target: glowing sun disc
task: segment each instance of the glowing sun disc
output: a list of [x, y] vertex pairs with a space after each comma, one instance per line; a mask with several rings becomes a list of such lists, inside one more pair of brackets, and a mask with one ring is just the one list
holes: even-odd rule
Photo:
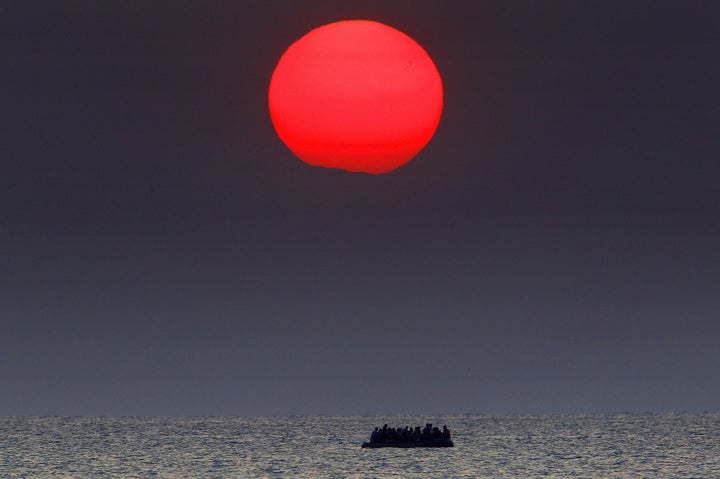
[[438, 127], [443, 107], [443, 88], [438, 70], [427, 52], [414, 40], [398, 30], [378, 22], [363, 20], [349, 20], [328, 24], [314, 29], [292, 44], [281, 57], [272, 75], [268, 95], [270, 115], [278, 136], [295, 155], [310, 165], [376, 174], [389, 172], [407, 163], [428, 143]]

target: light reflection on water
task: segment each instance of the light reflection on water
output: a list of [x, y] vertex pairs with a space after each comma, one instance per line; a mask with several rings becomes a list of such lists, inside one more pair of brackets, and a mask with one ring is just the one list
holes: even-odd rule
[[[519, 416], [363, 417], [199, 418], [88, 418], [82, 417], [0, 418], [0, 478], [243, 478], [527, 478], [532, 477], [581, 478], [661, 477], [666, 478], [720, 478], [720, 414], [663, 414], [617, 415]], [[385, 424], [401, 426], [424, 425], [427, 421], [451, 427], [456, 447], [444, 449], [360, 449], [373, 427]]]

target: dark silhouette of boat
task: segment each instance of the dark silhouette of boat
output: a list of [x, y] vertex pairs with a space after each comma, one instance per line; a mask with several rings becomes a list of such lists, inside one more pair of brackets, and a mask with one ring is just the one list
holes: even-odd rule
[[454, 447], [451, 437], [450, 431], [447, 426], [443, 426], [442, 430], [438, 427], [433, 427], [432, 423], [427, 423], [423, 429], [419, 426], [411, 429], [408, 425], [403, 428], [390, 427], [386, 424], [381, 428], [376, 426], [370, 435], [370, 441], [362, 443], [362, 448], [383, 448], [387, 447], [402, 448], [415, 448], [419, 447], [428, 448]]
[[450, 439], [441, 439], [433, 439], [422, 441], [400, 442], [365, 442], [362, 444], [362, 448], [383, 448], [387, 447], [402, 448], [410, 448], [427, 447], [431, 448], [454, 447], [454, 442]]

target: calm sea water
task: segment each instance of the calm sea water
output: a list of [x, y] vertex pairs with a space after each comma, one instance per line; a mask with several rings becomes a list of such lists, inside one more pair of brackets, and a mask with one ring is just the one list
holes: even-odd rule
[[[622, 414], [614, 415], [524, 416], [366, 417], [202, 418], [92, 418], [84, 417], [0, 418], [0, 478], [344, 478], [669, 478], [720, 478], [720, 414]], [[421, 425], [429, 421], [450, 426], [456, 447], [445, 449], [360, 449], [361, 444], [375, 425]]]

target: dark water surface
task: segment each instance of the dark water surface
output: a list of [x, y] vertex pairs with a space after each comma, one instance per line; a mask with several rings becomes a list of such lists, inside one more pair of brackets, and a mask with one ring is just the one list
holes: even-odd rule
[[[42, 417], [36, 418], [0, 417], [0, 479], [11, 478], [401, 478], [720, 478], [720, 414], [616, 414], [606, 415], [522, 416], [367, 417], [179, 418]], [[423, 425], [428, 421], [451, 428], [456, 447], [444, 449], [360, 449], [375, 425]]]

